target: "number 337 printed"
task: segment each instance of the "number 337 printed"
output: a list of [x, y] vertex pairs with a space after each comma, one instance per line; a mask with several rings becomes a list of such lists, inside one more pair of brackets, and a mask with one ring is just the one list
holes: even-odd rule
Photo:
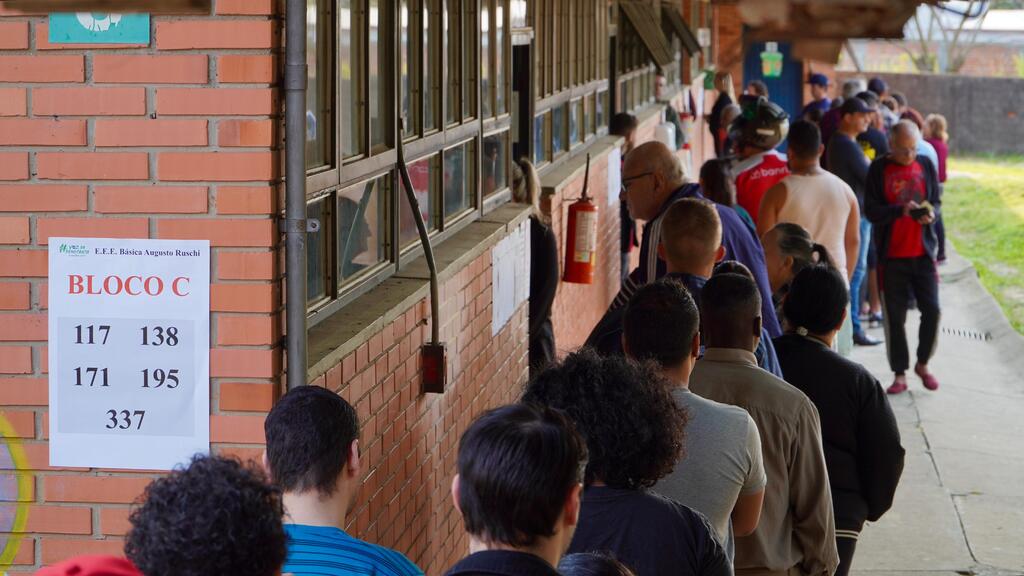
[[134, 422], [136, 430], [140, 430], [143, 422], [146, 410], [134, 410], [136, 411], [110, 409], [106, 412], [108, 419], [105, 429], [119, 429], [126, 430], [131, 428]]

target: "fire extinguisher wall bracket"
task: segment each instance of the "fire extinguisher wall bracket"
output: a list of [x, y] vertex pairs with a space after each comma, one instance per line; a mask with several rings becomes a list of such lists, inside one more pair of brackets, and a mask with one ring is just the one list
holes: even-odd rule
[[598, 208], [588, 195], [590, 157], [588, 153], [582, 196], [569, 206], [565, 235], [565, 261], [563, 269], [563, 281], [571, 283], [592, 284], [596, 267]]

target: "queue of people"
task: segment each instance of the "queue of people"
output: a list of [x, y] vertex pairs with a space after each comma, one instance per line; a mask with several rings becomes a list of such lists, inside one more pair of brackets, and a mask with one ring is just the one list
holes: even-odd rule
[[[639, 246], [640, 265], [623, 276], [622, 289], [581, 349], [557, 360], [550, 311], [558, 274], [557, 244], [549, 223], [538, 209], [537, 175], [526, 160], [513, 169], [514, 198], [535, 207], [531, 215], [530, 378], [518, 402], [486, 411], [475, 418], [458, 442], [450, 502], [460, 517], [470, 545], [446, 575], [700, 576], [848, 575], [859, 534], [891, 508], [905, 457], [896, 422], [881, 385], [865, 368], [840, 354], [848, 331], [859, 345], [878, 344], [863, 333], [860, 295], [874, 253], [890, 363], [895, 377], [888, 394], [906, 391], [910, 357], [903, 324], [912, 298], [923, 315], [914, 370], [929, 391], [939, 387], [928, 367], [940, 321], [936, 267], [946, 127], [940, 116], [924, 119], [938, 162], [921, 153], [922, 134], [907, 107], [890, 123], [877, 105], [887, 94], [863, 90], [863, 82], [845, 84], [840, 104], [828, 101], [828, 78], [811, 77], [816, 97], [812, 116], [822, 122], [838, 109], [830, 138], [810, 119], [794, 122], [756, 86], [738, 100], [729, 94], [717, 108], [724, 122], [732, 106], [743, 110], [718, 130], [721, 156], [702, 167], [699, 182], [690, 182], [672, 151], [659, 141], [632, 146], [636, 120], [620, 116], [615, 124], [631, 144], [623, 159], [621, 197], [627, 215], [645, 225], [623, 227], [623, 268], [633, 247]], [[261, 468], [219, 456], [204, 456], [150, 485], [130, 519], [124, 558], [81, 557], [43, 570], [43, 576], [254, 574], [417, 576], [424, 572], [405, 555], [346, 533], [364, 479], [358, 415], [344, 397], [311, 385], [288, 391], [265, 418], [266, 450]], [[865, 135], [870, 128], [889, 131], [886, 143]], [[788, 136], [789, 156], [775, 150]]]

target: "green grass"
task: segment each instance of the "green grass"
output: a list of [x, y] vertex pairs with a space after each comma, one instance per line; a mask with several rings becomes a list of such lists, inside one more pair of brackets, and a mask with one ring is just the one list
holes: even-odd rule
[[970, 260], [979, 272], [983, 284], [995, 297], [1016, 330], [1024, 335], [1024, 156], [950, 157], [948, 168], [949, 174], [943, 198], [943, 210], [948, 236], [959, 253]]

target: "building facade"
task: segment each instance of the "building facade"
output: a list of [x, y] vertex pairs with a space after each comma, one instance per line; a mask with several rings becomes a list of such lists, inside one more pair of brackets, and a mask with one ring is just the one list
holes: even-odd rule
[[[564, 351], [580, 345], [619, 288], [618, 167], [620, 139], [606, 134], [611, 114], [628, 110], [640, 118], [640, 141], [652, 138], [666, 105], [695, 114], [689, 145], [679, 154], [692, 167], [708, 154], [703, 71], [735, 47], [721, 45], [716, 28], [721, 13], [736, 10], [696, 0], [673, 3], [621, 0], [308, 0], [306, 183], [308, 215], [321, 225], [308, 235], [306, 294], [285, 294], [283, 280], [283, 166], [283, 6], [272, 0], [214, 0], [209, 14], [152, 15], [147, 40], [131, 44], [51, 43], [50, 16], [0, 9], [0, 433], [0, 569], [22, 574], [80, 553], [121, 553], [130, 507], [156, 473], [50, 467], [48, 459], [47, 248], [51, 236], [206, 240], [211, 242], [211, 451], [256, 460], [262, 451], [264, 415], [284, 389], [284, 299], [304, 298], [308, 311], [308, 382], [335, 390], [355, 406], [361, 418], [366, 483], [348, 528], [353, 535], [402, 550], [429, 574], [439, 574], [465, 551], [467, 542], [448, 496], [458, 438], [476, 413], [516, 398], [527, 375], [527, 306], [496, 318], [494, 268], [508, 253], [498, 249], [530, 216], [526, 207], [511, 202], [510, 175], [514, 158], [531, 158], [540, 170], [543, 204], [563, 251], [567, 209], [582, 191], [586, 158], [590, 154], [590, 194], [600, 208], [597, 276], [593, 285], [561, 284], [553, 311], [557, 346]], [[400, 145], [439, 262], [440, 314], [430, 317], [428, 276], [414, 221], [396, 172]], [[419, 351], [436, 320], [448, 352], [446, 393], [423, 394]], [[691, 32], [692, 39], [674, 25], [677, 16]]]

